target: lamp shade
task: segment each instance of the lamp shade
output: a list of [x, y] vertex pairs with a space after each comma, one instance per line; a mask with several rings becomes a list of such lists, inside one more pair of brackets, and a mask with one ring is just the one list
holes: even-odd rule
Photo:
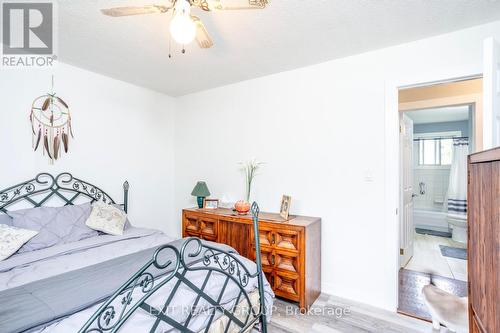
[[207, 197], [211, 194], [210, 193], [206, 184], [204, 181], [198, 181], [191, 193], [191, 195], [198, 197]]

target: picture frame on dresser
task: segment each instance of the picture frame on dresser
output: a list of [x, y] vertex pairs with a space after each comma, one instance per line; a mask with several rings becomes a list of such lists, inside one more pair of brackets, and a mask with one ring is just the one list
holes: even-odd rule
[[283, 219], [287, 220], [289, 216], [290, 207], [291, 203], [291, 196], [285, 195], [283, 195], [282, 198], [280, 208], [280, 215]]
[[213, 210], [218, 209], [219, 205], [219, 199], [209, 199], [205, 198], [203, 204], [203, 209], [208, 209]]

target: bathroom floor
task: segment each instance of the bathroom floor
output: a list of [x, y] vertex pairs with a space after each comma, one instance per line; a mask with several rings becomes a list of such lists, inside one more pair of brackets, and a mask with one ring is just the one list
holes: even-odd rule
[[444, 277], [463, 281], [467, 281], [467, 261], [443, 256], [438, 245], [444, 245], [448, 246], [465, 248], [465, 245], [454, 241], [450, 238], [419, 234], [415, 233], [414, 240], [414, 255], [403, 269], [426, 273], [432, 273]]

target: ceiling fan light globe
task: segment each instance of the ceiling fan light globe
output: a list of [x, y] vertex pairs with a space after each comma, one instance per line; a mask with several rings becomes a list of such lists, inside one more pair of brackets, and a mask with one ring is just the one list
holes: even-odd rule
[[171, 35], [176, 42], [183, 45], [191, 43], [194, 39], [196, 35], [196, 27], [192, 19], [188, 16], [179, 14], [174, 16], [170, 23], [170, 31]]

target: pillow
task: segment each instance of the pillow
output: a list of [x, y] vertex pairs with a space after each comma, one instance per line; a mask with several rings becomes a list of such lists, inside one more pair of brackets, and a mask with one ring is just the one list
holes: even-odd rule
[[[125, 222], [124, 229], [125, 230], [126, 230], [130, 228], [131, 226], [132, 228], [132, 226], [128, 218], [128, 214]], [[127, 214], [124, 210], [123, 205], [119, 204], [111, 204], [115, 207], [119, 209], [126, 214]]]
[[4, 224], [0, 224], [0, 261], [1, 261], [9, 257], [17, 251], [27, 242], [35, 236], [38, 232], [36, 231], [18, 228], [10, 226]]
[[86, 222], [87, 226], [95, 230], [101, 231], [108, 234], [115, 235], [123, 235], [123, 232], [127, 216], [124, 211], [112, 205], [100, 202], [93, 203], [92, 211], [89, 217]]
[[12, 224], [12, 219], [9, 215], [0, 212], [0, 224], [3, 224], [11, 226]]
[[93, 208], [90, 203], [80, 205], [70, 205], [62, 207], [45, 207], [33, 208], [9, 212], [9, 215], [13, 218], [12, 225], [16, 227], [38, 231], [37, 235], [23, 246], [19, 251], [19, 253], [27, 252], [41, 249], [60, 244], [64, 244], [77, 241], [98, 235], [98, 232], [87, 227], [85, 223]]

